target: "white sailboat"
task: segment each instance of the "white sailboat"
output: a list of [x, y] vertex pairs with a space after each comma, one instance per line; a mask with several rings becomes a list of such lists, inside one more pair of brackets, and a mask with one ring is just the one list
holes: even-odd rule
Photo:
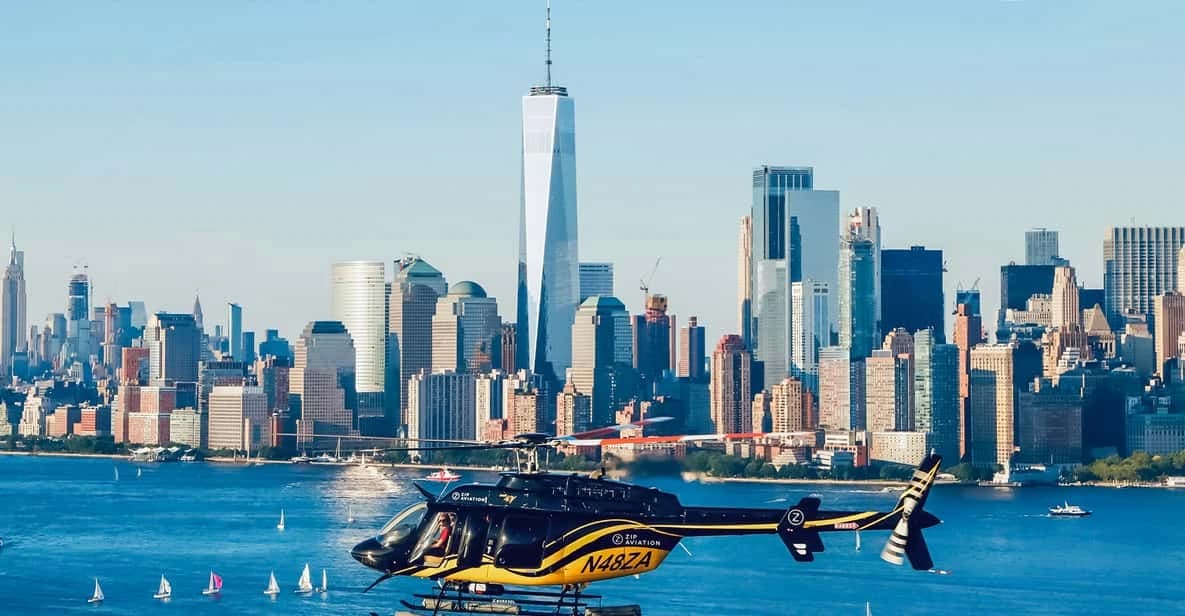
[[306, 563], [298, 583], [298, 587], [295, 592], [302, 594], [307, 594], [313, 592], [314, 588], [311, 579], [310, 569], [308, 563]]
[[281, 591], [273, 571], [270, 574], [269, 581], [268, 585], [264, 592], [265, 595], [269, 595], [274, 596], [278, 595]]
[[855, 547], [856, 551], [861, 551], [861, 539], [860, 532], [856, 530], [855, 535]]
[[114, 467], [114, 481], [119, 481], [119, 474], [118, 467]]
[[352, 524], [355, 520], [354, 513], [353, 515], [352, 509], [352, 505], [348, 507], [348, 514], [347, 523], [348, 523]]
[[282, 508], [279, 522], [277, 525], [277, 529], [283, 531], [285, 528], [285, 518], [284, 511]]
[[321, 579], [321, 586], [316, 590], [322, 593], [326, 593], [328, 589], [327, 578], [327, 570], [323, 568]]
[[166, 577], [162, 574], [157, 592], [153, 596], [154, 599], [167, 599], [171, 597], [171, 586]]
[[88, 603], [94, 604], [102, 602], [105, 598], [97, 578], [95, 578], [95, 582], [94, 589], [92, 597], [88, 599]]
[[222, 578], [212, 571], [211, 570], [210, 574], [208, 587], [202, 591], [202, 594], [207, 596], [219, 594], [221, 591], [223, 583]]

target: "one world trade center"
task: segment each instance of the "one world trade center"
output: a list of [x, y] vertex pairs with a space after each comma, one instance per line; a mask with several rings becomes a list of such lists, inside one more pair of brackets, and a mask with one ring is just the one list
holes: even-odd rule
[[547, 27], [547, 80], [545, 85], [532, 87], [523, 100], [522, 170], [517, 305], [517, 326], [519, 334], [516, 362], [520, 368], [529, 368], [552, 383], [562, 382], [571, 363], [571, 330], [579, 297], [579, 280], [575, 160], [574, 105], [565, 88], [551, 83], [550, 12], [548, 8]]

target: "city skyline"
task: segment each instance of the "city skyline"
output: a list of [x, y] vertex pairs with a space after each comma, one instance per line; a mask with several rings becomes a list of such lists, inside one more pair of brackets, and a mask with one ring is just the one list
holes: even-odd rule
[[[410, 33], [403, 39], [373, 30], [352, 46], [330, 38], [311, 42], [283, 58], [253, 47], [256, 35], [179, 8], [146, 11], [136, 17], [147, 25], [186, 18], [195, 48], [129, 61], [134, 52], [154, 48], [165, 27], [115, 41], [112, 20], [83, 7], [61, 19], [92, 20], [71, 49], [58, 49], [55, 36], [34, 28], [0, 41], [10, 57], [38, 57], [13, 69], [30, 86], [7, 100], [5, 132], [24, 147], [0, 154], [9, 176], [10, 221], [25, 259], [29, 325], [64, 309], [61, 296], [75, 263], [90, 264], [92, 305], [143, 299], [152, 311], [185, 312], [196, 290], [213, 306], [230, 301], [244, 306], [244, 332], [276, 328], [293, 339], [306, 321], [331, 316], [323, 281], [333, 262], [360, 259], [392, 261], [407, 252], [422, 254], [453, 279], [475, 279], [506, 305], [513, 296], [518, 163], [514, 154], [518, 96], [542, 74], [542, 6], [469, 7], [467, 12], [426, 7], [407, 27], [488, 42], [491, 19], [511, 33], [484, 59], [467, 47], [433, 56], [438, 66], [412, 67], [400, 60], [400, 43], [447, 51], [454, 37]], [[836, 53], [817, 58], [809, 69], [823, 79], [812, 93], [774, 89], [764, 101], [728, 102], [740, 115], [721, 126], [697, 124], [697, 138], [720, 147], [697, 146], [673, 130], [692, 113], [722, 116], [719, 91], [733, 89], [764, 62], [730, 75], [752, 44], [710, 46], [692, 59], [677, 58], [643, 36], [659, 9], [642, 6], [636, 24], [617, 23], [612, 9], [560, 4], [555, 11], [557, 78], [582, 96], [582, 142], [579, 192], [583, 259], [615, 262], [621, 283], [615, 291], [634, 314], [641, 310], [630, 283], [663, 257], [653, 289], [670, 297], [673, 314], [698, 315], [710, 341], [735, 330], [735, 227], [748, 208], [751, 170], [762, 163], [814, 167], [818, 185], [843, 192], [844, 208], [874, 206], [882, 213], [885, 249], [921, 244], [944, 251], [952, 265], [945, 281], [948, 304], [957, 281], [991, 280], [1000, 262], [1024, 263], [1024, 230], [1041, 225], [1061, 231], [1061, 250], [1087, 286], [1102, 287], [1101, 241], [1108, 226], [1169, 224], [1170, 143], [1180, 142], [1182, 86], [1154, 76], [1179, 73], [1179, 58], [1156, 50], [1170, 42], [1156, 19], [1165, 7], [1078, 7], [1076, 13], [1026, 2], [937, 8], [919, 38], [908, 42], [910, 10], [804, 7], [813, 26], [787, 53], [824, 43]], [[292, 89], [312, 76], [342, 87], [372, 68], [390, 65], [404, 82], [440, 92], [463, 60], [484, 107], [481, 126], [441, 120], [457, 106], [409, 102], [395, 118], [418, 112], [430, 132], [388, 116], [400, 89], [376, 85], [382, 105], [344, 93], [333, 96]], [[662, 37], [674, 45], [702, 44], [707, 23], [735, 44], [740, 18], [696, 6]], [[882, 109], [846, 103], [881, 62], [911, 60], [920, 70], [896, 75]], [[886, 27], [863, 45], [889, 37], [904, 47], [882, 59], [857, 63], [842, 43], [875, 21]], [[170, 89], [182, 84], [156, 68], [188, 65], [187, 86], [212, 92], [209, 109], [190, 118]], [[1027, 74], [991, 71], [949, 89], [941, 77], [990, 52], [1004, 66], [1027, 61]], [[953, 42], [932, 25], [966, 18], [969, 11], [985, 18], [947, 58], [933, 52]], [[316, 226], [284, 221], [290, 209], [319, 207], [372, 221], [365, 230], [319, 215]], [[445, 156], [455, 157], [448, 168], [474, 167], [485, 191], [440, 190]], [[306, 8], [262, 28], [263, 38], [315, 27], [318, 8]], [[763, 117], [791, 101], [818, 126], [771, 128]], [[70, 101], [84, 91], [94, 95], [92, 106], [47, 118], [41, 104], [47, 96]], [[356, 30], [363, 11], [401, 11], [397, 8], [355, 9], [317, 24], [329, 33]], [[1043, 34], [1070, 21], [1076, 26], [1062, 43], [1078, 55], [1068, 58], [1040, 42]], [[192, 225], [171, 227], [152, 215], [161, 204], [198, 213]], [[1083, 169], [1105, 166], [1126, 180], [1113, 186], [1079, 181]], [[624, 49], [605, 50], [592, 32], [613, 19]], [[951, 225], [953, 204], [985, 213], [966, 229]], [[141, 92], [147, 111], [128, 123], [132, 100], [116, 92]], [[669, 88], [681, 92], [688, 111], [659, 106]], [[1122, 104], [1136, 105], [1151, 121], [1110, 115]], [[457, 216], [423, 205], [426, 194], [456, 206]], [[255, 258], [216, 249], [223, 241], [254, 248]], [[332, 82], [335, 63], [358, 61], [363, 66]], [[1016, 143], [1044, 146], [1040, 160], [1012, 151]], [[662, 80], [645, 67], [633, 67], [641, 59], [665, 61]], [[16, 7], [16, 22], [36, 22], [40, 8]], [[985, 316], [995, 313], [994, 285], [983, 284]], [[900, 149], [905, 134], [922, 131], [924, 147]], [[110, 93], [90, 92], [93, 78], [110, 77]], [[917, 175], [925, 188], [894, 185], [893, 178]], [[268, 62], [280, 66], [271, 80], [252, 80]], [[359, 122], [389, 132], [358, 139]], [[1077, 94], [1072, 109], [1060, 104], [1058, 88]], [[992, 38], [993, 29], [1009, 28], [1008, 48]], [[900, 90], [911, 103], [938, 97], [915, 111], [903, 107]], [[229, 93], [241, 90], [252, 104], [230, 105]], [[218, 34], [230, 37], [225, 52], [210, 52]], [[1004, 112], [975, 99], [991, 91]], [[1005, 159], [1010, 181], [991, 185]], [[704, 294], [698, 282], [719, 279], [720, 288]], [[286, 107], [255, 104], [285, 94]], [[1138, 152], [1141, 157], [1113, 160], [1113, 151]], [[1084, 131], [1104, 117], [1110, 131]], [[833, 127], [855, 123], [866, 130], [836, 132]], [[286, 122], [259, 122], [265, 109]], [[1059, 212], [1061, 203], [1075, 203], [1074, 217]], [[277, 145], [294, 151], [269, 160]], [[260, 16], [246, 15], [244, 23], [258, 28]], [[333, 60], [301, 64], [326, 52]], [[107, 242], [131, 232], [137, 241]], [[307, 128], [293, 134], [289, 119]]]

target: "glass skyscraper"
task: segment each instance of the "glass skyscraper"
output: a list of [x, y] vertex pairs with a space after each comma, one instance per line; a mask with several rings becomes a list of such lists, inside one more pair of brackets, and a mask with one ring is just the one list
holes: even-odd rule
[[356, 390], [358, 394], [358, 416], [383, 416], [386, 369], [387, 308], [386, 301], [385, 264], [380, 261], [353, 261], [334, 264], [332, 270], [332, 294], [331, 313], [334, 319], [344, 324], [352, 341], [356, 355], [355, 364]]
[[[786, 191], [813, 190], [813, 167], [781, 167], [764, 165], [753, 170], [752, 239], [753, 244], [752, 253], [754, 260], [787, 259]], [[801, 279], [800, 261], [791, 254], [791, 275], [798, 274], [794, 281]]]
[[548, 18], [548, 75], [546, 85], [532, 87], [522, 101], [522, 167], [517, 306], [517, 328], [528, 335], [519, 341], [517, 365], [531, 369], [553, 383], [561, 381], [571, 363], [571, 330], [580, 294], [577, 228], [574, 104], [564, 87], [552, 84], [550, 73], [550, 22]]
[[852, 359], [866, 358], [877, 345], [878, 335], [876, 330], [875, 257], [873, 241], [855, 235], [843, 239], [840, 251], [839, 274], [840, 281], [838, 289], [839, 301], [839, 344], [850, 349]]
[[1153, 309], [1153, 298], [1176, 290], [1179, 252], [1185, 245], [1185, 227], [1113, 227], [1108, 229], [1104, 244], [1104, 281], [1107, 315], [1113, 328], [1122, 328], [1122, 314], [1135, 313], [1151, 316]]
[[881, 252], [881, 331], [888, 332], [900, 327], [913, 332], [932, 327], [936, 338], [940, 343], [945, 341], [944, 323], [945, 319], [943, 281], [943, 254], [941, 250], [927, 249], [923, 246], [913, 246], [908, 249], [886, 249]]

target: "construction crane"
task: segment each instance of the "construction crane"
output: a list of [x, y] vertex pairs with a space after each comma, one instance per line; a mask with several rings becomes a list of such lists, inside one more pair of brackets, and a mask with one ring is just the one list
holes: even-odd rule
[[640, 285], [639, 289], [643, 292], [644, 296], [649, 294], [650, 285], [661, 261], [661, 257], [658, 257], [649, 275], [640, 280]]

